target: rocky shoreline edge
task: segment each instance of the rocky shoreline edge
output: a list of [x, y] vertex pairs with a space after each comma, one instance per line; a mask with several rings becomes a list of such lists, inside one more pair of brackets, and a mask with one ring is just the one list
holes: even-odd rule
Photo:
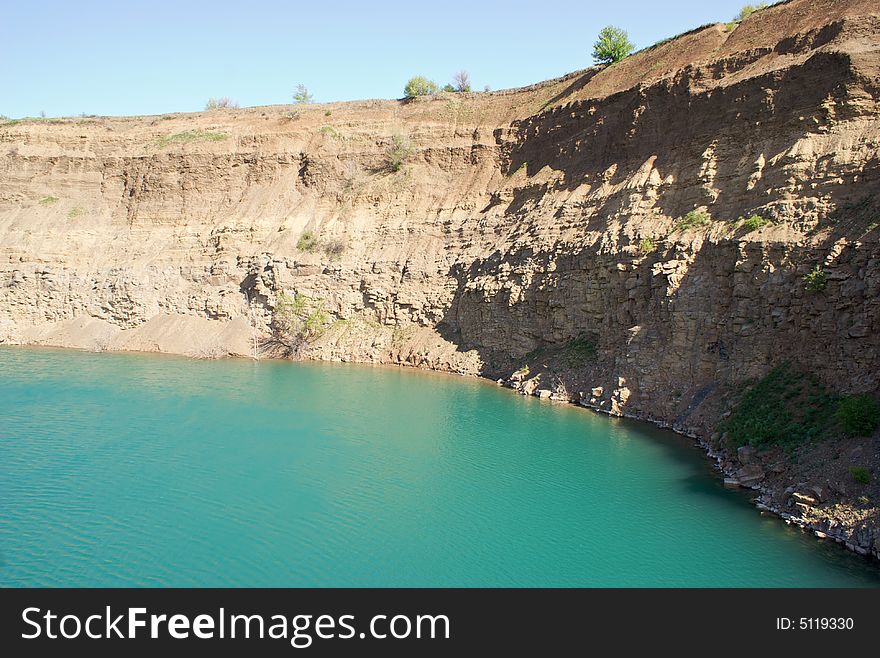
[[[714, 464], [715, 469], [721, 473], [725, 487], [748, 489], [758, 494], [750, 500], [760, 513], [773, 516], [806, 532], [810, 532], [820, 541], [830, 540], [849, 551], [869, 560], [880, 560], [880, 541], [873, 542], [870, 534], [861, 537], [850, 529], [827, 519], [815, 521], [803, 516], [790, 513], [772, 501], [774, 492], [769, 488], [756, 483], [741, 480], [739, 476], [747, 459], [733, 458], [727, 451], [718, 449], [705, 437], [672, 423], [637, 413], [626, 412], [616, 404], [613, 410], [605, 408], [585, 397], [578, 399], [559, 395], [549, 389], [527, 390], [522, 387], [522, 382], [515, 377], [494, 380], [497, 385], [511, 389], [521, 395], [536, 397], [556, 403], [575, 405], [606, 416], [625, 418], [649, 423], [693, 440]], [[807, 510], [822, 499], [822, 491], [805, 484], [785, 488], [783, 495], [793, 502], [796, 509]], [[746, 448], [746, 453], [754, 453], [754, 448]]]

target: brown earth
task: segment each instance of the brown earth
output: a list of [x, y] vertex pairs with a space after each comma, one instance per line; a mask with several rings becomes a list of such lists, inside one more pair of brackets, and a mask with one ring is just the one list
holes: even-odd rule
[[[710, 25], [649, 48], [611, 67], [589, 69], [522, 89], [416, 99], [267, 107], [147, 117], [85, 117], [0, 122], [0, 342], [105, 349], [166, 351], [205, 357], [278, 353], [270, 334], [279, 293], [297, 294], [329, 313], [323, 333], [302, 348], [308, 358], [394, 363], [492, 377], [526, 392], [659, 422], [703, 439], [728, 472], [760, 490], [763, 504], [849, 544], [852, 549], [880, 556], [880, 437], [836, 439], [802, 450], [796, 462], [775, 454], [732, 454], [716, 429], [745, 383], [791, 361], [839, 393], [878, 392], [880, 333], [880, 16], [875, 0], [794, 0], [757, 13], [736, 27]], [[386, 152], [396, 135], [410, 143], [410, 154], [400, 171], [389, 170]], [[712, 216], [708, 226], [681, 228], [677, 220], [696, 208]], [[826, 273], [827, 287], [811, 294], [802, 278], [817, 266]], [[848, 476], [852, 465], [871, 468], [872, 484], [858, 485]], [[737, 219], [757, 214], [772, 222], [749, 233]]]

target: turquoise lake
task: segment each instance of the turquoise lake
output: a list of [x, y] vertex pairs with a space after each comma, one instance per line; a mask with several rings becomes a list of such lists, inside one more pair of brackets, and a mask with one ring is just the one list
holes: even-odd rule
[[176, 357], [0, 348], [0, 586], [880, 586], [880, 572], [872, 563], [757, 513], [744, 493], [726, 490], [702, 453], [688, 439], [639, 423], [599, 416], [582, 409], [522, 397], [483, 381], [393, 368], [239, 360], [197, 361]]

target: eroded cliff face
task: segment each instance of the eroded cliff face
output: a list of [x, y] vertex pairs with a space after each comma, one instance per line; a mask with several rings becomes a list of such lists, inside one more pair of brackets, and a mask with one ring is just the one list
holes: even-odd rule
[[[198, 356], [277, 354], [270, 326], [280, 292], [306, 297], [329, 313], [325, 330], [305, 347], [305, 357], [397, 363], [500, 378], [523, 391], [574, 401], [597, 409], [653, 419], [722, 444], [714, 429], [732, 404], [730, 393], [780, 363], [793, 362], [839, 392], [877, 392], [880, 383], [880, 20], [875, 1], [794, 1], [760, 12], [732, 30], [720, 25], [701, 28], [603, 69], [592, 69], [520, 90], [480, 94], [444, 94], [427, 99], [258, 108], [155, 117], [30, 120], [0, 124], [0, 342], [179, 352]], [[860, 549], [880, 551], [877, 507], [860, 505], [856, 521], [840, 522]], [[845, 504], [861, 492], [840, 480], [849, 452], [821, 483], [830, 505]], [[406, 162], [398, 172], [387, 167], [387, 150], [397, 135], [410, 144]], [[877, 437], [847, 447], [869, 461], [880, 459]], [[809, 292], [803, 277], [818, 266], [828, 282], [820, 292]], [[798, 473], [769, 476], [768, 495], [797, 482]], [[693, 210], [711, 217], [709, 224], [683, 227], [680, 219]], [[771, 222], [752, 231], [738, 219], [757, 214]], [[730, 456], [729, 470], [749, 465]]]

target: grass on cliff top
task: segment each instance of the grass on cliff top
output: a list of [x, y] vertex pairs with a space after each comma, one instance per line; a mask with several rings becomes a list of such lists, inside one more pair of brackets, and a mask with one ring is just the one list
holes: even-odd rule
[[787, 363], [775, 368], [766, 376], [753, 384], [743, 392], [736, 409], [720, 426], [721, 431], [726, 432], [728, 444], [734, 448], [746, 445], [761, 447], [780, 446], [791, 450], [799, 445], [824, 439], [833, 428], [838, 398], [824, 387], [816, 377], [803, 373]]
[[199, 130], [190, 130], [182, 132], [163, 136], [156, 140], [157, 145], [161, 148], [167, 147], [172, 144], [209, 141], [222, 141], [229, 137], [228, 133]]

